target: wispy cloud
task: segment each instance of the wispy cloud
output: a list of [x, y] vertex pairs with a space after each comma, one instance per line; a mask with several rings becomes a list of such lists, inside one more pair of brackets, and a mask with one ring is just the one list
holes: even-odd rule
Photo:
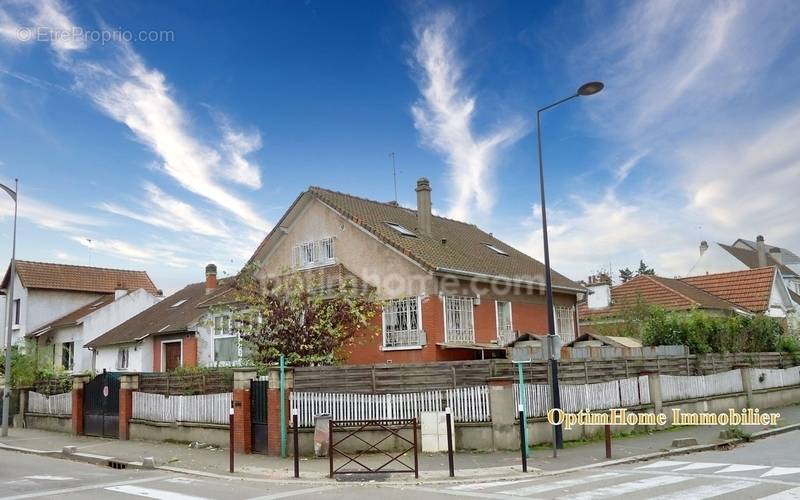
[[180, 268], [187, 267], [192, 261], [178, 255], [172, 250], [156, 247], [132, 244], [132, 243], [116, 239], [93, 239], [78, 235], [70, 237], [70, 239], [81, 245], [99, 253], [114, 257], [136, 262], [147, 262], [152, 263], [157, 262], [171, 267]]
[[503, 147], [512, 144], [522, 136], [525, 130], [525, 123], [520, 119], [512, 118], [492, 132], [481, 135], [474, 130], [477, 99], [464, 81], [464, 64], [457, 50], [457, 20], [453, 12], [445, 10], [431, 14], [420, 21], [415, 30], [416, 42], [414, 54], [421, 97], [411, 108], [414, 121], [424, 143], [443, 155], [448, 165], [455, 189], [448, 215], [457, 219], [468, 219], [475, 209], [485, 213], [490, 210], [494, 202], [494, 195], [491, 188], [492, 170]]
[[[42, 228], [64, 232], [82, 230], [88, 227], [98, 227], [103, 226], [107, 223], [100, 218], [68, 210], [26, 195], [24, 190], [20, 189], [18, 213], [19, 219], [25, 219]], [[0, 197], [0, 218], [8, 218], [13, 217], [14, 209], [13, 201], [3, 193]]]

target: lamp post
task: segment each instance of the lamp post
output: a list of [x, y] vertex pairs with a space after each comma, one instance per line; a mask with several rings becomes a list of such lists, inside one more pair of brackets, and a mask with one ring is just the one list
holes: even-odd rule
[[[577, 97], [594, 95], [604, 89], [604, 84], [600, 82], [590, 82], [581, 86], [576, 93], [542, 108], [537, 111], [537, 134], [542, 220], [546, 286], [546, 303], [548, 319], [548, 335], [547, 340], [553, 409], [561, 409], [558, 380], [558, 365], [555, 353], [556, 340], [554, 307], [550, 261], [546, 211], [544, 173], [541, 136], [541, 113]], [[559, 424], [554, 430], [554, 446], [559, 449], [563, 448], [563, 436], [562, 429]]]
[[12, 252], [10, 264], [9, 281], [6, 292], [6, 333], [5, 352], [4, 375], [4, 386], [2, 410], [2, 429], [0, 432], [0, 436], [4, 437], [8, 437], [9, 416], [11, 397], [11, 358], [12, 326], [13, 324], [12, 311], [15, 275], [15, 256], [16, 240], [18, 179], [15, 179], [15, 186], [14, 190], [0, 183], [0, 188], [8, 194], [14, 201], [14, 211], [12, 245]]

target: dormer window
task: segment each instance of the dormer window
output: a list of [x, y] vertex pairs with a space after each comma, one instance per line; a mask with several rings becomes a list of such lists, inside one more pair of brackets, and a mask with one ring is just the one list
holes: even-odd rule
[[335, 263], [335, 241], [333, 237], [318, 240], [305, 242], [296, 245], [294, 249], [295, 265], [297, 268], [304, 269], [322, 266]]
[[386, 221], [385, 224], [391, 228], [398, 232], [403, 236], [416, 237], [415, 233], [403, 226], [397, 223]]
[[489, 243], [484, 243], [484, 245], [488, 248], [492, 250], [499, 255], [506, 256], [510, 255], [508, 253]]

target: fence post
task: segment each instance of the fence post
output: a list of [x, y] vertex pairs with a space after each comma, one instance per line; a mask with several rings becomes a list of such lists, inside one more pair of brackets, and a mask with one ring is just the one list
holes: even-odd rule
[[139, 373], [122, 374], [120, 380], [119, 403], [119, 415], [118, 419], [119, 435], [119, 440], [129, 440], [129, 422], [132, 417], [132, 395], [134, 391], [138, 390], [139, 386]]
[[[513, 377], [495, 377], [487, 380], [489, 391], [489, 398], [492, 432], [492, 449], [497, 450], [513, 450], [518, 446], [516, 436], [515, 427], [516, 407], [514, 403]], [[525, 422], [520, 422], [520, 426], [524, 426]], [[520, 427], [520, 432], [523, 432], [523, 427]]]
[[299, 424], [298, 409], [296, 408], [292, 410], [293, 443], [294, 473], [295, 478], [300, 478], [299, 471]]
[[[520, 441], [520, 448], [522, 464], [522, 471], [527, 473], [527, 446], [525, 434], [522, 430], [521, 426], [519, 431]], [[518, 407], [518, 417], [521, 423], [525, 419], [524, 408], [521, 403]]]
[[90, 376], [81, 374], [82, 375], [73, 375], [72, 380], [72, 414], [71, 418], [72, 424], [72, 435], [84, 435], [83, 405], [84, 397], [84, 384], [89, 382], [91, 380]]
[[753, 404], [754, 402], [753, 398], [752, 381], [752, 368], [748, 365], [740, 365], [739, 368], [742, 384], [743, 389], [746, 395], [746, 404], [748, 408], [753, 408]]
[[236, 414], [235, 409], [235, 402], [232, 398], [231, 405], [229, 412], [229, 471], [232, 475], [234, 472], [234, 459], [235, 437], [235, 432], [236, 428], [235, 419]]
[[19, 401], [18, 414], [12, 418], [14, 418], [13, 426], [17, 428], [21, 428], [25, 427], [25, 414], [27, 410], [30, 387], [23, 387], [19, 389]]
[[660, 377], [660, 373], [654, 373], [647, 373], [649, 390], [651, 403], [654, 407], [654, 413], [659, 414], [662, 412], [663, 406], [661, 386]]
[[451, 408], [447, 407], [445, 411], [446, 415], [447, 436], [448, 446], [448, 454], [449, 476], [454, 478], [454, 458], [453, 454], [454, 452], [453, 448], [454, 448], [452, 432], [451, 426], [452, 424], [452, 415]]
[[607, 460], [612, 458], [612, 454], [611, 449], [612, 439], [611, 428], [609, 424], [604, 425], [605, 450]]
[[247, 368], [235, 368], [234, 373], [232, 399], [232, 406], [234, 409], [233, 418], [234, 428], [232, 449], [237, 452], [247, 454], [251, 453], [252, 448], [251, 435], [250, 381], [258, 376], [255, 368], [245, 367]]

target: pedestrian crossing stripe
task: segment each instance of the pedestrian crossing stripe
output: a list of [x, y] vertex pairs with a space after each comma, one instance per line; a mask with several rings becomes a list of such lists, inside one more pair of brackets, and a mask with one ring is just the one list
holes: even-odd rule
[[677, 500], [682, 499], [703, 500], [709, 498], [720, 496], [732, 493], [759, 484], [751, 481], [736, 481], [722, 484], [706, 484], [693, 488], [682, 490], [676, 492], [650, 498], [649, 500]]
[[796, 500], [800, 499], [800, 487], [798, 487], [790, 490], [786, 490], [778, 493], [761, 498], [760, 500]]
[[526, 496], [561, 489], [572, 487], [619, 477], [626, 476], [627, 474], [611, 472], [589, 476], [584, 478], [577, 478], [562, 480], [550, 483], [542, 483], [512, 490], [502, 491], [499, 493], [517, 496]]
[[726, 473], [741, 472], [763, 469], [769, 468], [769, 466], [758, 465], [740, 464], [733, 464], [721, 470], [714, 472], [718, 474]]
[[611, 497], [619, 498], [623, 495], [658, 487], [672, 485], [694, 479], [692, 477], [682, 476], [655, 476], [647, 478], [624, 483], [579, 493], [573, 493], [561, 498], [575, 500], [591, 500], [596, 498]]
[[800, 467], [769, 466], [761, 465], [720, 463], [704, 462], [691, 462], [671, 461], [665, 460], [643, 466], [637, 467], [637, 470], [646, 469], [663, 469], [672, 468], [670, 472], [690, 471], [717, 468], [722, 468], [713, 473], [717, 474], [754, 471], [764, 469], [769, 469], [759, 476], [762, 477], [781, 476], [785, 475], [800, 474]]
[[772, 467], [770, 470], [762, 474], [760, 477], [766, 477], [783, 475], [794, 474], [800, 474], [800, 467]]
[[510, 485], [529, 482], [533, 481], [533, 479], [522, 479], [524, 480], [500, 481], [496, 481], [480, 483], [476, 483], [464, 484], [455, 486], [448, 488], [452, 490], [462, 491], [466, 491], [479, 490], [491, 488], [499, 486]]
[[674, 461], [665, 460], [659, 461], [654, 463], [643, 466], [638, 467], [637, 469], [647, 469], [656, 468], [669, 467], [688, 464], [690, 462], [682, 461]]
[[686, 465], [673, 470], [677, 471], [696, 470], [702, 469], [719, 467], [723, 467], [729, 464], [725, 463], [699, 462], [694, 463], [690, 463]]

